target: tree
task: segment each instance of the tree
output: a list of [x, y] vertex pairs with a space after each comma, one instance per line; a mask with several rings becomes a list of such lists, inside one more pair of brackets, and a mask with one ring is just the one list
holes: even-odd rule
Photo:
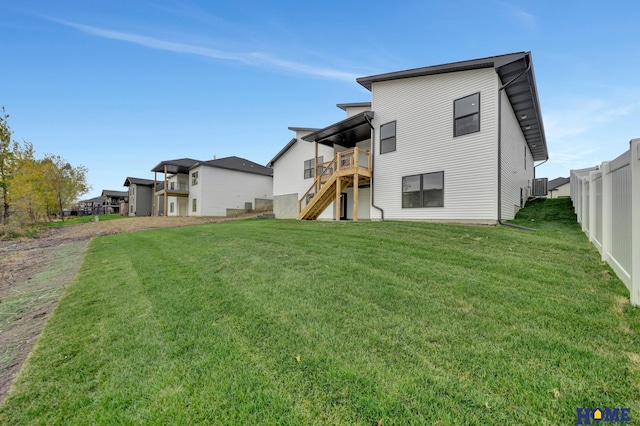
[[12, 133], [8, 124], [9, 115], [5, 111], [4, 105], [2, 106], [0, 114], [0, 204], [2, 207], [0, 220], [4, 226], [11, 213], [11, 207], [10, 188], [15, 166], [15, 157], [14, 153], [16, 143], [11, 141]]
[[88, 169], [82, 165], [74, 167], [63, 158], [57, 155], [53, 155], [49, 154], [42, 160], [44, 176], [44, 187], [48, 189], [45, 200], [52, 196], [56, 204], [56, 209], [63, 221], [64, 219], [64, 208], [71, 205], [80, 196], [86, 193], [90, 188], [86, 180]]

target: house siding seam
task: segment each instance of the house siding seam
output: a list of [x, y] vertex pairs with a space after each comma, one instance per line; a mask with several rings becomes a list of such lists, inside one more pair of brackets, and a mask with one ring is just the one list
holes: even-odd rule
[[[502, 91], [502, 184], [502, 192], [501, 215], [502, 220], [509, 220], [513, 219], [520, 205], [520, 189], [523, 188], [527, 191], [524, 195], [526, 200], [534, 173], [532, 156], [527, 144], [516, 116], [509, 102], [507, 95]], [[527, 157], [526, 170], [524, 166], [524, 154], [526, 148]]]
[[[375, 204], [384, 209], [386, 219], [455, 220], [489, 222], [497, 220], [497, 104], [498, 78], [493, 68], [482, 69], [372, 83], [372, 109], [375, 113], [373, 122], [376, 132], [374, 182], [375, 188]], [[402, 208], [402, 177], [411, 175], [444, 171], [444, 208]], [[480, 132], [457, 137], [453, 137], [453, 101], [480, 91]], [[379, 155], [380, 125], [395, 120], [397, 124], [396, 133], [396, 151]], [[380, 211], [372, 209], [371, 218], [380, 218]]]
[[[315, 152], [314, 143], [306, 142], [300, 138], [311, 132], [297, 132], [297, 142], [281, 157], [277, 160], [273, 166], [274, 170], [273, 187], [274, 203], [274, 212], [277, 218], [295, 218], [297, 214], [297, 200], [310, 188], [314, 181], [312, 178], [303, 179], [304, 173], [304, 161], [314, 158]], [[334, 156], [334, 148], [319, 144], [318, 149], [318, 155], [323, 157], [323, 161], [330, 161]], [[289, 194], [296, 194], [296, 205], [279, 208], [279, 201], [290, 203], [290, 197], [278, 198]], [[319, 217], [321, 219], [332, 219], [334, 210], [333, 206], [329, 206]], [[296, 215], [291, 216], [291, 212], [296, 212]]]

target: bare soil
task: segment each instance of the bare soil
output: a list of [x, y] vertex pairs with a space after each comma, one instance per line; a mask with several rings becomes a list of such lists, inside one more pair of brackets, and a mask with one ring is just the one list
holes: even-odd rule
[[36, 342], [49, 316], [56, 307], [66, 285], [72, 281], [80, 267], [88, 242], [93, 237], [158, 228], [174, 227], [221, 222], [255, 216], [254, 213], [231, 218], [163, 217], [138, 217], [80, 224], [51, 228], [44, 232], [37, 238], [12, 241], [0, 241], [0, 403], [4, 398], [11, 385]]

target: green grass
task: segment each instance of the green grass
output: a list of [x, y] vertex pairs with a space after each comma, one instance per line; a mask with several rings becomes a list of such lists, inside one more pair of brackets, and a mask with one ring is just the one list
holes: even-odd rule
[[71, 217], [67, 218], [63, 221], [56, 221], [47, 223], [49, 227], [67, 226], [70, 225], [82, 223], [88, 223], [94, 221], [94, 216], [98, 216], [99, 221], [122, 219], [128, 218], [130, 216], [124, 216], [117, 213], [115, 214], [110, 214], [88, 215]]
[[251, 220], [117, 235], [92, 239], [79, 275], [63, 297], [13, 391], [0, 408], [0, 422], [7, 424], [41, 423], [108, 424], [376, 424], [382, 419], [384, 424], [576, 424], [576, 407], [629, 407], [635, 425], [640, 418], [640, 311], [629, 306], [627, 291], [574, 223], [564, 219], [568, 204], [551, 200], [524, 210], [517, 223], [536, 223], [537, 233], [505, 227], [470, 227], [406, 222], [344, 223]]

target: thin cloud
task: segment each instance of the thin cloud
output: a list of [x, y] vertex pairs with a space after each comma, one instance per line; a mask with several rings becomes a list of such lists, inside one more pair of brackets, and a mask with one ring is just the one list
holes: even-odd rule
[[137, 34], [118, 31], [49, 18], [51, 20], [76, 29], [92, 36], [128, 42], [152, 49], [168, 51], [176, 53], [196, 55], [220, 60], [237, 61], [249, 66], [277, 69], [298, 74], [321, 78], [353, 82], [359, 76], [352, 73], [327, 68], [323, 68], [278, 58], [268, 54], [259, 52], [232, 52], [196, 45], [165, 40]]
[[518, 8], [510, 4], [505, 3], [501, 3], [507, 10], [510, 16], [522, 25], [530, 29], [535, 29], [537, 26], [537, 18], [535, 15]]

